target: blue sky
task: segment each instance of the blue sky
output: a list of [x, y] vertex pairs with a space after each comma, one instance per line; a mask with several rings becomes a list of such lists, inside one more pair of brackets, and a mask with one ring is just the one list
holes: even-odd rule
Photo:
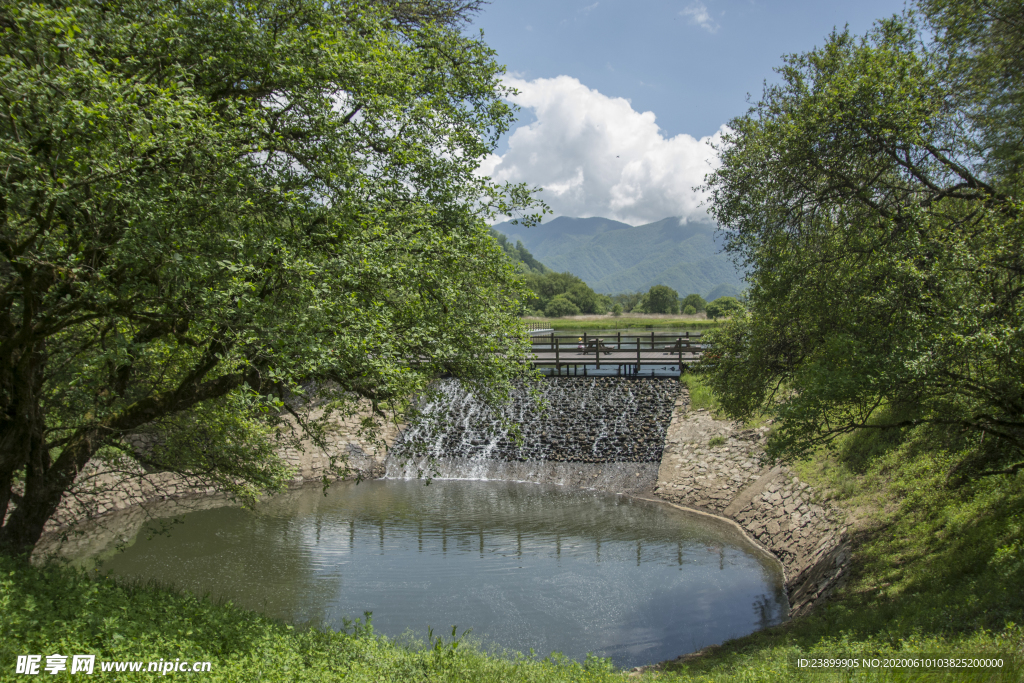
[[638, 225], [673, 215], [699, 219], [701, 197], [693, 189], [715, 163], [708, 142], [714, 142], [728, 120], [746, 111], [748, 92], [755, 100], [784, 54], [807, 51], [821, 45], [833, 28], [848, 25], [853, 34], [865, 34], [875, 20], [904, 10], [904, 0], [864, 0], [860, 2], [732, 0], [614, 0], [582, 1], [495, 0], [478, 15], [469, 30], [483, 29], [488, 43], [508, 70], [508, 81], [524, 93], [514, 100], [522, 107], [519, 123], [482, 170], [495, 178], [545, 186], [544, 197], [558, 215], [603, 216]]

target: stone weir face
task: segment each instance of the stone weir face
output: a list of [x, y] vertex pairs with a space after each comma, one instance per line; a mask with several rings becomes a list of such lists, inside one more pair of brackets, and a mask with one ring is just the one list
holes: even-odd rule
[[[444, 380], [438, 385], [436, 394], [421, 407], [421, 418], [409, 426], [390, 450], [386, 463], [387, 478], [492, 479], [557, 483], [579, 487], [632, 493], [652, 491], [656, 483], [667, 429], [682, 388], [675, 380], [667, 379], [555, 377], [542, 380], [535, 386], [546, 409], [523, 387], [517, 388], [510, 403], [498, 415], [485, 407], [456, 380]], [[505, 425], [518, 424], [522, 440], [518, 443]]]

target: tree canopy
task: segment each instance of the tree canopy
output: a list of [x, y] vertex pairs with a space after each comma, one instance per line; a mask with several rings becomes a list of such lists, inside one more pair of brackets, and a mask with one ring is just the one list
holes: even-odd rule
[[[605, 295], [597, 294], [580, 278], [570, 273], [557, 273], [546, 270], [542, 272], [529, 272], [526, 276], [526, 283], [534, 295], [524, 303], [547, 316], [556, 317], [581, 314], [604, 314], [612, 305], [610, 298]], [[551, 311], [558, 311], [557, 316], [547, 311], [554, 298], [561, 296], [577, 310], [573, 310], [561, 302]]]
[[708, 303], [705, 307], [708, 317], [715, 319], [723, 317], [729, 317], [744, 312], [744, 306], [734, 297], [720, 297]]
[[707, 303], [699, 294], [692, 293], [685, 297], [680, 304], [680, 308], [684, 309], [688, 306], [692, 306], [695, 312], [704, 311]]
[[[79, 472], [93, 459], [142, 458], [147, 468], [182, 473], [246, 498], [280, 485], [288, 473], [270, 449], [274, 417], [290, 411], [315, 434], [317, 426], [298, 410], [314, 393], [321, 406], [349, 410], [354, 396], [369, 399], [377, 410], [445, 371], [498, 398], [522, 368], [512, 361], [529, 347], [516, 317], [526, 290], [486, 229], [485, 216], [527, 212], [534, 201], [525, 187], [497, 186], [474, 171], [513, 119], [493, 53], [485, 44], [413, 10], [429, 3], [278, 0], [244, 3], [216, 0], [15, 3], [0, 2], [2, 167], [0, 201], [0, 551], [17, 554], [32, 546]], [[124, 447], [125, 436], [142, 430], [160, 434], [146, 455]], [[475, 3], [447, 3], [456, 15]]]
[[713, 349], [705, 356], [709, 379], [730, 414], [744, 417], [763, 410], [778, 416], [780, 428], [769, 446], [774, 456], [791, 457], [855, 429], [895, 429], [927, 423], [977, 447], [949, 468], [966, 477], [1018, 470], [1024, 453], [1024, 225], [1021, 218], [1024, 144], [1024, 5], [1013, 1], [928, 0], [918, 3], [918, 11], [880, 21], [863, 39], [836, 31], [821, 49], [785, 58], [778, 85], [770, 85], [748, 114], [732, 121], [721, 147], [721, 167], [707, 178], [714, 216], [724, 227], [728, 250], [748, 272], [750, 314], [709, 335]]

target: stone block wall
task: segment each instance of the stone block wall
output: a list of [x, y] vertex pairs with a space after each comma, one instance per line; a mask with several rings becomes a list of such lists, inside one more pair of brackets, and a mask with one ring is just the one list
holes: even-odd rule
[[659, 472], [655, 495], [676, 505], [717, 515], [734, 521], [754, 540], [780, 560], [784, 569], [792, 617], [806, 613], [816, 601], [841, 585], [845, 577], [850, 555], [843, 515], [785, 465], [770, 468], [761, 464], [768, 428], [744, 429], [740, 423], [715, 419], [707, 410], [689, 411], [685, 394], [677, 403], [666, 437], [666, 444]]
[[[43, 534], [53, 535], [63, 530], [71, 523], [92, 520], [108, 513], [165, 501], [205, 497], [217, 494], [216, 490], [197, 480], [166, 472], [147, 473], [136, 461], [126, 459], [123, 463], [89, 463], [78, 476], [74, 486], [65, 496], [60, 506], [47, 523]], [[327, 447], [324, 451], [305, 438], [297, 446], [289, 443], [278, 448], [278, 454], [294, 469], [293, 486], [320, 480], [329, 467], [331, 456], [347, 455], [351, 476], [375, 477], [383, 474], [386, 448], [394, 443], [400, 430], [400, 426], [388, 423], [381, 432], [380, 439], [384, 445], [373, 443], [358, 433], [361, 422], [369, 413], [369, 402], [362, 402], [358, 412], [346, 418], [339, 418], [328, 428], [326, 436]], [[144, 450], [147, 445], [147, 436], [134, 435], [127, 440], [135, 450]]]

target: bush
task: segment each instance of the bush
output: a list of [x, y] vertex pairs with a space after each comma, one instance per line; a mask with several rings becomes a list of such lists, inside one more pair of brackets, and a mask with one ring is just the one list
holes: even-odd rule
[[655, 285], [650, 288], [645, 298], [644, 307], [646, 312], [651, 313], [678, 313], [678, 301], [679, 297], [677, 292], [671, 288], [665, 285]]
[[571, 285], [565, 292], [565, 296], [575, 304], [582, 313], [592, 314], [599, 313], [599, 302], [598, 297], [594, 291], [583, 282]]
[[688, 305], [683, 309], [683, 313], [686, 315], [692, 315], [696, 314], [697, 311], [693, 305]]
[[619, 304], [615, 304], [612, 310], [612, 314], [615, 316], [621, 316], [623, 312], [623, 307]]
[[576, 315], [580, 315], [580, 308], [574, 303], [563, 293], [552, 298], [545, 309], [545, 316], [555, 318]]
[[699, 294], [688, 294], [683, 300], [680, 307], [685, 310], [686, 307], [692, 306], [695, 312], [705, 311], [706, 306], [706, 302]]
[[722, 317], [728, 317], [745, 310], [743, 306], [738, 300], [733, 297], [721, 297], [707, 304], [706, 309], [707, 314], [710, 318], [715, 319]]

